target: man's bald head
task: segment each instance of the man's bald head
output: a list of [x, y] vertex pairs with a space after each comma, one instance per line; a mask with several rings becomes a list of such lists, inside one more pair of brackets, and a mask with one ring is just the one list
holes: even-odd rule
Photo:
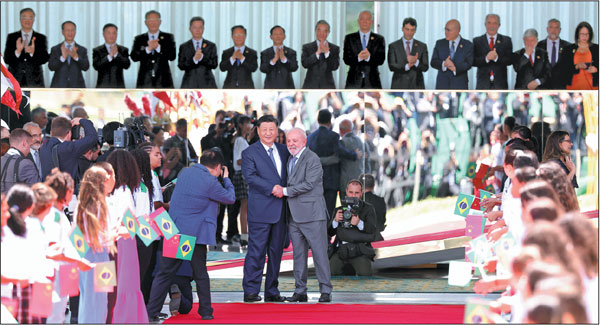
[[459, 21], [455, 19], [451, 19], [446, 23], [445, 28], [445, 32], [446, 40], [452, 41], [456, 39], [459, 35], [461, 27]]
[[295, 156], [305, 147], [307, 139], [305, 131], [301, 129], [297, 128], [293, 128], [287, 132], [286, 137], [286, 144], [289, 152], [294, 156]]
[[340, 136], [343, 136], [348, 133], [352, 131], [353, 127], [353, 125], [351, 121], [346, 119], [342, 121], [339, 124]]

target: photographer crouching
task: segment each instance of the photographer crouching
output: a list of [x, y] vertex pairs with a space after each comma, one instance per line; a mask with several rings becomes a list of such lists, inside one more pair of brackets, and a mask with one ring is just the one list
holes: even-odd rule
[[344, 275], [344, 270], [347, 265], [351, 265], [354, 270], [350, 275], [367, 276], [373, 275], [373, 269], [372, 265], [375, 255], [371, 242], [383, 239], [377, 229], [377, 220], [375, 211], [372, 205], [362, 200], [363, 190], [363, 186], [361, 182], [357, 180], [350, 180], [346, 188], [346, 196], [342, 202], [342, 206], [335, 209], [334, 214], [334, 218], [329, 230], [330, 235], [336, 235], [330, 260], [331, 276]]

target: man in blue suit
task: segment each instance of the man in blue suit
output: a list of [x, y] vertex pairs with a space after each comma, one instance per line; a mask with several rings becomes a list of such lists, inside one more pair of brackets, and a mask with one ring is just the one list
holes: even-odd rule
[[439, 70], [436, 79], [436, 89], [468, 89], [468, 70], [472, 67], [473, 61], [473, 44], [469, 41], [460, 37], [460, 24], [457, 20], [453, 19], [448, 21], [445, 27], [445, 39], [439, 39], [436, 43], [431, 60], [431, 67]]
[[249, 187], [248, 194], [248, 250], [245, 258], [243, 282], [244, 302], [256, 302], [262, 299], [259, 295], [265, 261], [265, 253], [268, 257], [267, 270], [265, 282], [265, 302], [284, 302], [286, 298], [281, 296], [278, 287], [278, 278], [285, 237], [285, 221], [283, 193], [282, 189], [287, 185], [287, 170], [286, 165], [289, 155], [286, 146], [275, 142], [278, 135], [278, 121], [271, 115], [264, 115], [257, 121], [257, 129], [260, 140], [251, 145], [242, 152], [242, 172], [245, 180]]
[[[207, 245], [216, 245], [216, 225], [219, 203], [232, 205], [235, 201], [235, 192], [226, 167], [223, 167], [223, 155], [214, 149], [204, 151], [200, 159], [200, 163], [184, 169], [180, 172], [177, 184], [174, 190], [171, 201], [170, 215], [181, 233], [197, 237], [191, 261], [193, 277], [196, 284], [199, 301], [198, 312], [203, 320], [213, 320], [213, 310], [211, 306], [210, 281], [206, 266], [207, 250]], [[159, 261], [161, 268], [153, 282], [147, 309], [150, 322], [158, 322], [160, 311], [178, 270], [183, 260], [160, 256]], [[223, 186], [217, 179], [223, 175]]]

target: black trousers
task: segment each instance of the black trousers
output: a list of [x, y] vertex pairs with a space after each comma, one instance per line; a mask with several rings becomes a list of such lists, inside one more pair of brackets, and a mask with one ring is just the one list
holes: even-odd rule
[[325, 189], [324, 192], [324, 196], [328, 214], [329, 214], [329, 220], [331, 220], [334, 216], [332, 215], [335, 208], [338, 190], [333, 190]]
[[[147, 307], [148, 316], [150, 318], [159, 314], [161, 310], [168, 292], [176, 277], [176, 273], [184, 260], [169, 258], [163, 256], [159, 256], [160, 270], [154, 279]], [[194, 250], [191, 261], [193, 278], [196, 283], [199, 304], [198, 313], [202, 316], [213, 315], [213, 310], [211, 306], [210, 281], [206, 266], [207, 250], [207, 246], [202, 244], [196, 244]]]
[[223, 224], [225, 212], [225, 209], [227, 209], [228, 217], [227, 238], [230, 238], [234, 235], [239, 234], [237, 220], [239, 213], [241, 204], [239, 200], [236, 200], [234, 204], [228, 205], [219, 204], [219, 213], [217, 217], [216, 239], [222, 238]]

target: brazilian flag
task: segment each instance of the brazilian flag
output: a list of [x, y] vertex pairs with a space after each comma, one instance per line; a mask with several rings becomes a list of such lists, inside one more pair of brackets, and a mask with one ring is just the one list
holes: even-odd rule
[[476, 171], [476, 167], [477, 167], [475, 162], [469, 162], [468, 167], [467, 165], [467, 170], [466, 175], [467, 177], [473, 179], [475, 175]]
[[178, 248], [176, 258], [191, 261], [196, 240], [196, 237], [182, 234], [180, 234], [180, 239]]
[[143, 242], [146, 246], [149, 246], [158, 236], [149, 223], [143, 218], [138, 218], [139, 226], [137, 234], [138, 236]]
[[455, 206], [454, 214], [459, 216], [466, 217], [467, 215], [470, 211], [472, 205], [475, 198], [474, 196], [470, 195], [463, 194], [461, 193], [458, 197]]
[[73, 230], [70, 236], [70, 239], [74, 246], [77, 251], [81, 257], [84, 257], [89, 248], [79, 227], [77, 225]]
[[[479, 195], [480, 201], [481, 202], [485, 199], [487, 198], [491, 198], [493, 194], [492, 193], [485, 190], [480, 189], [479, 191]], [[482, 206], [480, 206], [480, 210], [483, 211], [486, 209]]]
[[158, 215], [153, 218], [159, 228], [161, 233], [167, 240], [180, 232], [177, 227], [166, 210], [164, 208], [160, 208], [157, 212], [162, 211]]
[[485, 190], [489, 192], [493, 192], [494, 190], [494, 188], [492, 184], [490, 184], [486, 186], [485, 189]]
[[132, 213], [130, 209], [127, 209], [123, 217], [122, 222], [125, 227], [128, 231], [131, 237], [133, 238], [136, 234], [138, 230], [138, 226], [135, 218]]

